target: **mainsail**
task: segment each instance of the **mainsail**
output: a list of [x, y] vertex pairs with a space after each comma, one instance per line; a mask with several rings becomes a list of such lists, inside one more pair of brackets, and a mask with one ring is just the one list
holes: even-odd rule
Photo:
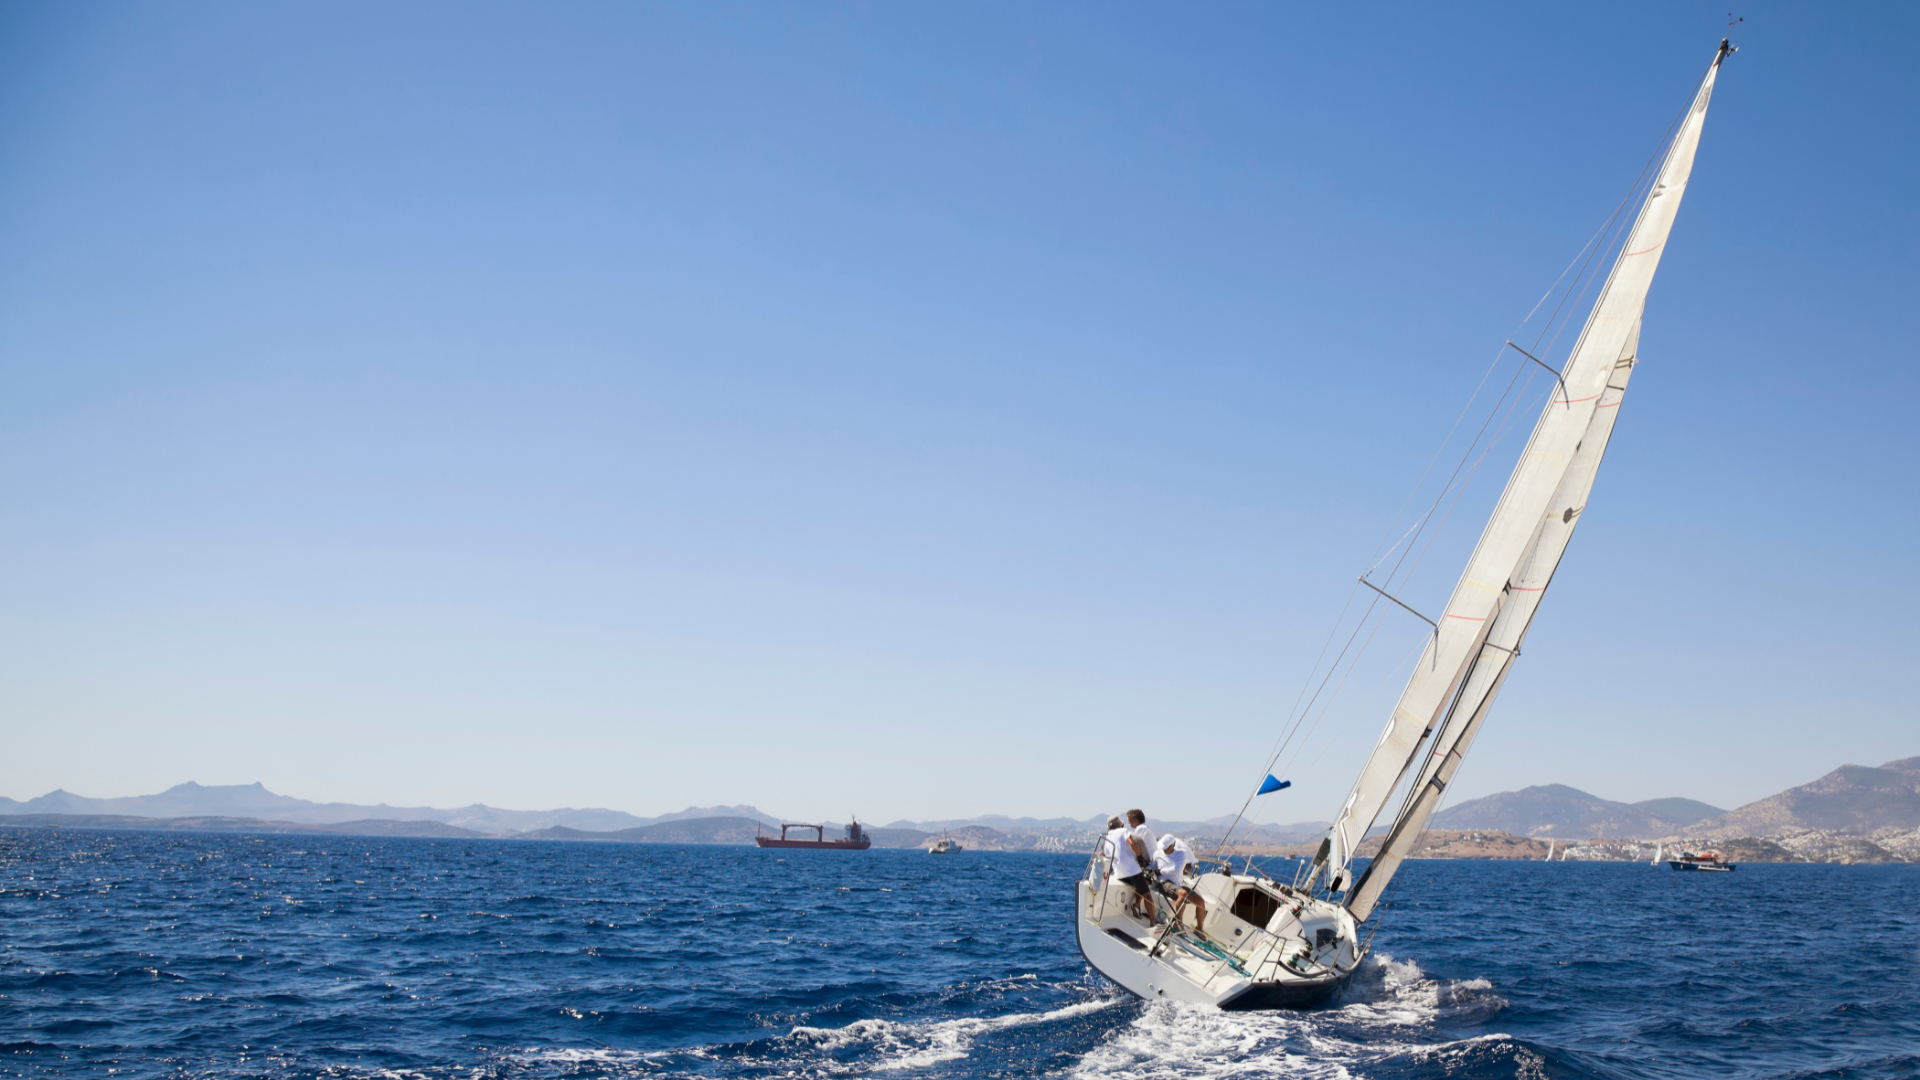
[[[1717, 72], [1732, 48], [1724, 41], [1709, 67], [1556, 387], [1383, 733], [1330, 830], [1326, 867], [1330, 888], [1346, 888], [1357, 847], [1410, 771], [1418, 773], [1375, 861], [1348, 892], [1346, 903], [1356, 919], [1365, 920], [1432, 814], [1512, 666], [1531, 619], [1576, 526], [1604, 452], [1635, 360], [1642, 309], [1692, 168]], [[1439, 729], [1423, 762], [1420, 750]]]

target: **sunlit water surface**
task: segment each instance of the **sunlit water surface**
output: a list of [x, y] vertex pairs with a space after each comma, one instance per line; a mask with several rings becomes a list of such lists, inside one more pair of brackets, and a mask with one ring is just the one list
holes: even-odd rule
[[1622, 864], [1414, 862], [1402, 870], [1368, 964], [1342, 1001], [1315, 1013], [1228, 1013], [1133, 1001], [1092, 973], [1076, 951], [1068, 918], [1079, 857], [909, 851], [795, 852], [720, 847], [0, 829], [0, 1069], [21, 1076], [898, 1077], [1920, 1077], [1920, 866], [1752, 866], [1717, 876]]

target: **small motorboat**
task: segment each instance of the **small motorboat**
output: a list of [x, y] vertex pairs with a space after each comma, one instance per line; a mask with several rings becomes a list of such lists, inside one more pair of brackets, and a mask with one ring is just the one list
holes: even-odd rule
[[1683, 851], [1677, 859], [1668, 860], [1668, 866], [1677, 871], [1701, 871], [1730, 872], [1736, 868], [1734, 864], [1729, 863], [1721, 853], [1709, 850], [1701, 852]]
[[929, 854], [950, 854], [959, 852], [964, 850], [962, 846], [953, 840], [950, 836], [943, 832], [942, 836], [928, 848]]

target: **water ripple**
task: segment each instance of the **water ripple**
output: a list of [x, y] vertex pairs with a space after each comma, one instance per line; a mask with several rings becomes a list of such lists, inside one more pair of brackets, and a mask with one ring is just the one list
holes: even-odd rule
[[1752, 866], [1734, 875], [1678, 875], [1641, 866], [1414, 862], [1403, 871], [1371, 957], [1343, 999], [1317, 1013], [1230, 1013], [1128, 999], [1084, 966], [1066, 920], [1077, 857], [975, 853], [933, 860], [921, 852], [772, 853], [736, 848], [0, 829], [0, 1065], [11, 1075], [509, 1080], [613, 1076], [731, 1078], [884, 1076], [1113, 1078], [1420, 1077], [1914, 1077], [1920, 1074], [1920, 867]]

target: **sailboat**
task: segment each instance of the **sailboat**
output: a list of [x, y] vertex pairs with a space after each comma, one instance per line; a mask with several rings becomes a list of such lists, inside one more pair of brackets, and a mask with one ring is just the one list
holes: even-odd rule
[[[1159, 902], [1156, 922], [1129, 911], [1130, 889], [1111, 872], [1115, 853], [1099, 846], [1075, 886], [1076, 939], [1087, 962], [1109, 979], [1142, 999], [1183, 1001], [1229, 1009], [1308, 1007], [1326, 1002], [1346, 984], [1369, 950], [1359, 935], [1437, 808], [1519, 655], [1523, 639], [1584, 510], [1638, 357], [1641, 313], [1690, 176], [1717, 74], [1733, 47], [1723, 40], [1670, 142], [1601, 292], [1564, 366], [1552, 371], [1556, 385], [1443, 613], [1428, 622], [1433, 632], [1381, 735], [1313, 859], [1287, 883], [1270, 878], [1249, 858], [1240, 873], [1223, 859], [1186, 885], [1206, 901], [1204, 933], [1191, 906]], [[1397, 790], [1404, 793], [1371, 860], [1358, 853]]]

